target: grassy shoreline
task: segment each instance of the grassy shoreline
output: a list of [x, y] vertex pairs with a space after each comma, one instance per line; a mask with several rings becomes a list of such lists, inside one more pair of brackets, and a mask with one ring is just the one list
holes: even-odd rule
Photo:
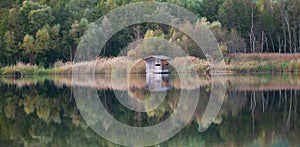
[[[45, 69], [37, 66], [33, 66], [26, 64], [19, 63], [13, 66], [4, 67], [0, 69], [0, 75], [12, 75], [16, 72], [20, 72], [26, 75], [68, 75], [72, 74], [72, 69], [78, 70], [77, 73], [93, 73], [93, 69], [96, 74], [109, 74], [113, 73], [130, 74], [145, 74], [145, 63], [142, 59], [133, 61], [125, 57], [116, 57], [114, 58], [102, 58], [94, 61], [84, 62], [74, 64], [68, 63], [63, 63], [58, 66], [54, 68]], [[273, 54], [233, 54], [229, 55], [225, 58], [226, 68], [226, 73], [222, 74], [261, 73], [300, 73], [300, 54]], [[196, 72], [203, 75], [208, 74], [210, 70], [209, 62], [195, 57], [179, 57], [181, 58], [176, 58], [170, 61], [170, 64], [176, 68], [176, 71], [172, 66], [171, 69], [172, 73], [187, 73], [191, 73]]]
[[35, 66], [29, 66], [31, 65], [22, 66], [16, 65], [14, 66], [7, 66], [3, 68], [0, 69], [0, 75], [3, 75], [14, 76], [12, 75], [21, 73], [24, 75], [49, 75], [62, 74], [62, 69], [56, 68], [51, 68], [47, 69]]
[[300, 54], [283, 54], [273, 53], [270, 53], [266, 54], [243, 54], [229, 55], [226, 59], [226, 70], [235, 73], [300, 73]]

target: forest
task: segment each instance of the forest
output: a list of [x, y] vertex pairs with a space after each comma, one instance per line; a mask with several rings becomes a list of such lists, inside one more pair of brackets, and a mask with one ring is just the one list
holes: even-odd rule
[[[74, 87], [84, 87], [86, 90], [96, 88], [100, 99], [109, 113], [123, 123], [138, 127], [145, 125], [154, 125], [166, 119], [175, 111], [182, 91], [187, 92], [198, 90], [201, 95], [193, 118], [181, 132], [160, 146], [197, 146], [201, 145], [208, 146], [224, 145], [229, 146], [270, 146], [274, 144], [278, 146], [297, 146], [300, 134], [300, 123], [299, 119], [300, 107], [300, 76], [289, 72], [300, 72], [300, 0], [1, 0], [0, 5], [0, 146], [106, 146], [117, 146], [98, 135], [91, 129], [82, 116], [74, 92]], [[211, 71], [209, 56], [203, 55], [201, 49], [188, 35], [173, 27], [162, 24], [150, 23], [142, 23], [133, 25], [123, 29], [117, 33], [108, 41], [96, 60], [75, 63], [74, 58], [78, 47], [83, 39], [98, 40], [83, 37], [99, 18], [114, 9], [133, 3], [144, 1], [165, 2], [183, 7], [197, 15], [199, 19], [197, 23], [206, 24], [213, 33], [219, 43], [219, 47], [223, 54], [226, 65], [226, 72], [251, 72], [255, 75], [242, 75], [228, 74], [226, 82], [207, 74]], [[115, 90], [139, 100], [147, 100], [151, 94], [147, 86], [144, 60], [140, 59], [132, 61], [127, 57], [139, 57], [146, 52], [152, 54], [164, 47], [151, 42], [146, 42], [127, 52], [126, 57], [120, 57], [122, 50], [139, 40], [148, 38], [162, 38], [179, 46], [191, 56], [174, 58], [169, 62], [171, 66], [170, 78], [168, 81], [170, 88], [166, 94], [166, 99], [157, 110], [144, 113], [128, 110], [115, 96]], [[219, 114], [215, 120], [202, 120], [203, 114], [208, 103], [213, 86], [212, 81], [226, 85], [225, 94]], [[73, 69], [81, 69], [86, 72], [99, 74], [96, 80], [79, 78], [69, 76]], [[102, 112], [94, 113], [93, 108], [85, 105], [84, 110], [95, 115], [102, 115]], [[27, 76], [9, 76], [10, 71], [19, 71]], [[83, 102], [97, 104], [87, 96]], [[110, 122], [105, 120], [101, 124], [105, 127], [110, 127]], [[134, 73], [120, 76], [111, 73]], [[204, 127], [209, 127], [207, 131], [199, 133]], [[188, 74], [183, 72], [199, 73], [204, 75]], [[271, 74], [259, 74], [268, 70]], [[179, 79], [182, 72], [185, 78]], [[272, 74], [279, 71], [284, 74]], [[147, 47], [147, 43], [155, 46]], [[32, 74], [44, 76], [30, 76]], [[172, 13], [165, 10], [164, 13]]]
[[[92, 23], [111, 10], [131, 3], [143, 1], [141, 0], [87, 0], [83, 1], [77, 0], [2, 0], [0, 4], [0, 67], [14, 65], [20, 62], [47, 68], [52, 66], [57, 62], [72, 62], [76, 49], [81, 38]], [[185, 1], [181, 0], [156, 0], [159, 2], [166, 2], [179, 5], [191, 11], [198, 16], [201, 21], [206, 23], [215, 35], [220, 46], [225, 56], [237, 53], [284, 53], [294, 54], [300, 52], [300, 0], [189, 0]], [[197, 51], [197, 47], [189, 37], [173, 28], [162, 24], [146, 23], [142, 23], [124, 29], [113, 36], [105, 46], [105, 52], [99, 54], [100, 56], [107, 57], [113, 57], [118, 55], [120, 51], [130, 43], [141, 38], [163, 37], [169, 40], [176, 40], [176, 44], [182, 47], [191, 55], [197, 57], [202, 57]]]

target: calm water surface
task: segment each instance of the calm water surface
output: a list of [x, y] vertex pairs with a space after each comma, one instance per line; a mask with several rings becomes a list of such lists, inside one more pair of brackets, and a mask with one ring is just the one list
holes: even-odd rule
[[[195, 89], [200, 89], [200, 94], [198, 106], [193, 118], [183, 130], [175, 136], [157, 146], [280, 146], [300, 146], [300, 122], [299, 118], [300, 108], [300, 75], [255, 75], [227, 76], [226, 81], [218, 81], [226, 84], [226, 94], [220, 112], [215, 120], [203, 120], [202, 117], [208, 103], [211, 90], [211, 77], [199, 77], [198, 82], [192, 77], [187, 77], [185, 84], [176, 75], [156, 77], [147, 77], [143, 75], [131, 75], [122, 77], [117, 80], [107, 75], [96, 76], [96, 80], [75, 78], [57, 76], [39, 77], [26, 77], [19, 79], [0, 77], [0, 146], [117, 146], [94, 133], [81, 116], [72, 91], [74, 86], [97, 89], [100, 100], [110, 114], [120, 122], [138, 127], [155, 125], [167, 119], [175, 110], [183, 90], [191, 91]], [[163, 101], [155, 110], [147, 111], [150, 106], [144, 106], [145, 112], [137, 112], [129, 109], [116, 98], [116, 93], [122, 94], [135, 100], [141, 101], [150, 99], [153, 94], [165, 92]], [[109, 123], [104, 121], [103, 125], [110, 128]], [[203, 132], [199, 132], [204, 127], [208, 129]], [[134, 103], [129, 98], [127, 103]]]

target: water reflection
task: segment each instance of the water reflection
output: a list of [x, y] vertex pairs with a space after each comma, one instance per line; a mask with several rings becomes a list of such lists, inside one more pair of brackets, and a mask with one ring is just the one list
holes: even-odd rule
[[[154, 125], [168, 118], [174, 111], [177, 107], [181, 90], [191, 90], [199, 88], [201, 96], [193, 120], [177, 135], [167, 142], [162, 143], [162, 146], [239, 146], [243, 145], [254, 146], [299, 146], [300, 128], [299, 114], [300, 110], [300, 75], [282, 75], [228, 76], [226, 81], [219, 81], [227, 83], [227, 92], [220, 112], [207, 131], [200, 133], [198, 130], [212, 121], [201, 121], [205, 110], [209, 100], [211, 81], [210, 77], [199, 77], [199, 81], [195, 81], [193, 77], [186, 77], [185, 83], [182, 83], [177, 75], [171, 75], [165, 84], [168, 88], [166, 95], [167, 98], [154, 110], [143, 112], [136, 112], [128, 109], [115, 97], [114, 88], [137, 100], [148, 100], [150, 91], [146, 75], [129, 75], [117, 80], [112, 80], [114, 77], [104, 75], [96, 76], [96, 81], [85, 79], [76, 78], [72, 80], [70, 77], [25, 77], [21, 79], [0, 78], [0, 146], [7, 146], [116, 146], [106, 141], [93, 132], [82, 118], [75, 103], [71, 86], [74, 85], [85, 87], [92, 87], [97, 89], [99, 94], [100, 99], [107, 111], [119, 121], [132, 126], [147, 126]], [[102, 121], [104, 127], [109, 128], [110, 122]], [[160, 83], [164, 83], [163, 77]], [[145, 105], [146, 110], [150, 110]]]
[[168, 91], [166, 90], [170, 89], [169, 78], [169, 74], [146, 74], [146, 88], [151, 92], [157, 92]]

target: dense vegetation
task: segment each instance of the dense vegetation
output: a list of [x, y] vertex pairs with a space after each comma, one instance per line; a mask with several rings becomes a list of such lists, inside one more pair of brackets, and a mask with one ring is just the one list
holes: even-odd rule
[[[88, 0], [84, 1], [70, 0], [2, 0], [0, 6], [0, 66], [13, 65], [18, 62], [29, 63], [33, 65], [48, 67], [59, 61], [67, 62], [72, 61], [73, 55], [79, 42], [81, 37], [90, 24], [112, 9], [131, 3], [136, 2], [141, 0]], [[246, 0], [196, 0], [192, 1], [170, 0], [157, 0], [160, 2], [170, 2], [184, 7], [198, 15], [202, 22], [206, 22], [211, 28], [220, 44], [224, 54], [241, 52], [248, 53], [266, 52], [289, 53], [296, 53], [300, 51], [300, 0], [261, 0], [256, 1]], [[169, 40], [174, 40], [190, 54], [194, 56], [201, 56], [195, 45], [187, 36], [173, 28], [159, 24], [144, 23], [146, 24], [138, 24], [123, 30], [115, 35], [105, 46], [105, 52], [101, 53], [101, 56], [114, 56], [118, 55], [120, 50], [127, 46], [129, 43], [141, 38], [154, 37], [164, 37]]]

